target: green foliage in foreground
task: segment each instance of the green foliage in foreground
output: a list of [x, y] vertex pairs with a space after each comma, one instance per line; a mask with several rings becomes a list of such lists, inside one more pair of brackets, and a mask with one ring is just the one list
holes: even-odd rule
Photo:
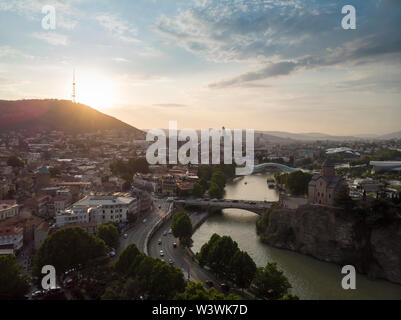
[[248, 288], [252, 281], [256, 272], [256, 266], [253, 260], [247, 253], [240, 250], [236, 242], [232, 240], [232, 238], [228, 236], [220, 236], [216, 234], [213, 234], [209, 241], [203, 245], [198, 255], [198, 259], [201, 266], [206, 265], [209, 267], [220, 277], [232, 280], [241, 288]]
[[41, 277], [41, 270], [44, 265], [54, 265], [58, 276], [68, 270], [74, 268], [80, 268], [99, 263], [108, 260], [107, 252], [107, 248], [103, 240], [87, 232], [82, 227], [71, 227], [59, 230], [48, 236], [39, 249], [35, 256], [33, 266], [33, 275], [37, 277]]
[[202, 283], [200, 282], [189, 281], [186, 286], [185, 291], [176, 295], [174, 299], [177, 300], [241, 300], [242, 298], [238, 296], [231, 294], [227, 296], [221, 293], [218, 293], [215, 288], [206, 289]]
[[108, 223], [109, 224], [104, 224], [98, 227], [97, 236], [105, 242], [107, 246], [111, 247], [112, 248], [116, 248], [119, 246], [120, 240], [120, 235], [118, 229], [114, 224]]
[[[280, 299], [285, 297], [289, 292], [288, 292], [291, 286], [288, 280], [281, 270], [278, 269], [276, 263], [267, 263], [267, 265], [263, 268], [258, 269], [253, 283], [255, 288], [256, 294], [259, 298], [272, 300], [273, 299]], [[294, 298], [295, 296], [290, 295], [286, 298]]]
[[159, 299], [161, 300], [174, 298], [178, 293], [185, 291], [185, 282], [183, 274], [181, 270], [173, 266], [167, 264], [161, 260], [149, 257], [139, 251], [135, 244], [131, 244], [123, 251], [115, 264], [115, 270], [119, 275], [118, 280], [110, 284], [106, 289], [102, 299]]
[[22, 266], [18, 262], [14, 255], [0, 255], [0, 300], [8, 300], [23, 299], [25, 294], [27, 293], [29, 289], [28, 278], [23, 272]]

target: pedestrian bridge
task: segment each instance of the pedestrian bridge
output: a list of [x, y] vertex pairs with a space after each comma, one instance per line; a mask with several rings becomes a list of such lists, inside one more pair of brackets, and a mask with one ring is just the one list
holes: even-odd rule
[[301, 170], [302, 169], [297, 168], [293, 168], [279, 163], [263, 163], [261, 164], [255, 165], [253, 169], [253, 173], [256, 173], [261, 172], [265, 169], [270, 167], [272, 168], [276, 168], [287, 173], [289, 173]]
[[201, 199], [180, 199], [178, 200], [174, 200], [174, 204], [180, 204], [184, 206], [193, 206], [202, 207], [208, 210], [228, 209], [229, 208], [240, 209], [250, 211], [255, 213], [261, 216], [266, 210], [270, 208], [273, 202], [269, 201], [247, 201], [243, 200], [215, 199], [211, 200]]

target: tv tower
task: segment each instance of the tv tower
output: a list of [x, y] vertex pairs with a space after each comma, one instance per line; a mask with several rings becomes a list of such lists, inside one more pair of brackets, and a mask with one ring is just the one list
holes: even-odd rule
[[75, 86], [76, 85], [75, 80], [75, 67], [73, 70], [73, 76], [72, 91], [72, 102], [75, 103], [76, 101]]

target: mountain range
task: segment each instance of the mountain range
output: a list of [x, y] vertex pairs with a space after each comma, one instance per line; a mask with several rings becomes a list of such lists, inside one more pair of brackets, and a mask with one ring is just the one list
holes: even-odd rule
[[[0, 100], [0, 132], [4, 132], [20, 130], [36, 132], [41, 131], [62, 130], [62, 131], [75, 133], [101, 131], [106, 130], [128, 131], [134, 134], [137, 139], [144, 139], [146, 130], [143, 131], [111, 116], [105, 114], [84, 104], [74, 103], [69, 100], [47, 99], [12, 100]], [[283, 144], [293, 143], [299, 141], [308, 141], [325, 140], [334, 141], [357, 140], [372, 140], [401, 139], [401, 131], [391, 133], [383, 135], [374, 135], [370, 134], [349, 136], [338, 136], [315, 132], [307, 133], [292, 133], [280, 131], [255, 131], [255, 141], [259, 137], [264, 141], [268, 140], [270, 143]]]
[[0, 100], [0, 132], [6, 132], [16, 130], [22, 130], [30, 132], [59, 130], [71, 133], [93, 132], [106, 130], [129, 131], [139, 138], [144, 136], [144, 132], [111, 116], [102, 113], [86, 105], [67, 100], [47, 99], [43, 100], [35, 99], [30, 100], [20, 100], [14, 101]]

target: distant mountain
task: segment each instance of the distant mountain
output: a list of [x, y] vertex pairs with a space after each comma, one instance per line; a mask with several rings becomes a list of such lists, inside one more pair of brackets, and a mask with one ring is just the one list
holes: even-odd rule
[[379, 136], [378, 139], [385, 139], [383, 140], [390, 139], [401, 139], [401, 131], [397, 132], [395, 132]]
[[125, 123], [113, 117], [104, 114], [86, 105], [65, 100], [48, 99], [42, 100], [34, 99], [32, 100], [20, 100], [14, 101], [0, 100], [0, 132], [5, 132], [13, 130], [38, 131], [42, 131], [59, 130], [74, 133], [92, 132], [100, 130], [107, 130], [128, 131], [136, 134], [139, 138], [144, 137], [144, 133], [140, 130]]
[[293, 133], [277, 131], [263, 131], [264, 134], [266, 134], [278, 137], [283, 138], [291, 139], [301, 141], [308, 141], [325, 140], [338, 141], [351, 140], [355, 140], [362, 139], [354, 136], [334, 136], [326, 134], [320, 133]]

